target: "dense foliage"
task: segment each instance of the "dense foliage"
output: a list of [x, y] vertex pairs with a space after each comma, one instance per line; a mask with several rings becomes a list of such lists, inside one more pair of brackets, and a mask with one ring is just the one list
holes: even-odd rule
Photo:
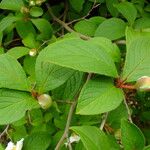
[[[4, 150], [8, 145], [13, 144], [11, 149], [22, 150], [46, 150], [48, 149], [63, 150], [67, 149], [72, 150], [150, 150], [150, 109], [150, 5], [149, 0], [46, 0], [1, 0], [0, 5], [0, 106], [0, 150]], [[20, 145], [20, 149], [14, 145]]]

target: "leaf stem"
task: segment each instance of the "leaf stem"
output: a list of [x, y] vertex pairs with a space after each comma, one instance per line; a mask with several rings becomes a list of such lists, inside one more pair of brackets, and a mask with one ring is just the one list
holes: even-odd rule
[[124, 84], [120, 86], [122, 87], [121, 88], [133, 90], [137, 88], [133, 85], [128, 85]]

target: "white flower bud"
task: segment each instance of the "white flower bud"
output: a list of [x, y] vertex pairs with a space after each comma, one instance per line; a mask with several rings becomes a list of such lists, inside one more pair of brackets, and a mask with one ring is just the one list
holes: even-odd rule
[[142, 77], [138, 79], [135, 85], [136, 89], [140, 91], [150, 91], [150, 77], [146, 76], [142, 76]]
[[38, 102], [43, 109], [47, 109], [52, 105], [52, 101], [51, 97], [47, 94], [43, 94], [37, 97], [38, 101]]
[[35, 6], [36, 5], [35, 1], [31, 0], [29, 3], [30, 6]]
[[37, 50], [36, 49], [32, 49], [29, 51], [29, 55], [33, 57], [37, 55]]

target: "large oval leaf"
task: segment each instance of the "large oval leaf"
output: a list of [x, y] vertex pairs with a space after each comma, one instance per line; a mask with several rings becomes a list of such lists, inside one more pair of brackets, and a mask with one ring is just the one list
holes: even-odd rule
[[123, 99], [124, 96], [122, 90], [121, 90], [117, 88], [113, 85], [112, 81], [107, 78], [103, 78], [101, 79], [94, 79], [88, 82], [83, 88], [80, 94], [78, 101], [76, 112], [78, 114], [87, 115], [91, 115], [98, 114], [110, 111], [118, 107]]
[[84, 41], [80, 39], [73, 39], [69, 38], [71, 39], [60, 40], [62, 41], [56, 42], [54, 43], [45, 48], [40, 54], [39, 57], [45, 61], [47, 61], [54, 64], [74, 69], [85, 72], [89, 72], [101, 74], [114, 77], [117, 77], [117, 71], [114, 63], [111, 57], [106, 51], [104, 48], [90, 43], [88, 41]]
[[39, 93], [41, 93], [49, 91], [58, 87], [67, 81], [68, 78], [72, 76], [71, 75], [75, 72], [75, 70], [67, 68], [62, 67], [57, 65], [52, 64], [49, 62], [45, 60], [44, 61], [40, 54], [36, 62], [35, 70], [36, 74], [36, 86]]
[[143, 76], [150, 76], [150, 67], [149, 63], [150, 57], [149, 59], [150, 49], [150, 38], [148, 37], [139, 37], [132, 41], [129, 46], [127, 44], [127, 51], [125, 64], [122, 77], [124, 81], [125, 80], [129, 82], [134, 81], [135, 81], [139, 78]]
[[83, 84], [83, 80], [84, 74], [85, 73], [77, 71], [75, 72], [74, 72], [70, 78], [61, 86], [52, 91], [53, 95], [56, 99], [67, 100], [65, 99], [73, 100], [75, 96], [79, 90], [82, 84]]
[[8, 90], [4, 89], [0, 89], [0, 125], [4, 124], [8, 124], [18, 120], [22, 118], [25, 114], [26, 111], [31, 109], [39, 107], [39, 106], [35, 99], [34, 99], [27, 93], [19, 91]]
[[17, 61], [16, 59], [11, 56], [10, 56], [6, 54], [2, 54], [1, 56], [0, 54], [0, 88], [5, 88], [21, 90], [25, 91], [29, 91], [31, 89], [29, 89], [25, 73], [21, 66]]
[[132, 124], [127, 121], [123, 119], [121, 123], [121, 134], [122, 142], [124, 146], [124, 149], [127, 150], [143, 150], [143, 149], [145, 145], [145, 141], [144, 136], [138, 127], [133, 124]]

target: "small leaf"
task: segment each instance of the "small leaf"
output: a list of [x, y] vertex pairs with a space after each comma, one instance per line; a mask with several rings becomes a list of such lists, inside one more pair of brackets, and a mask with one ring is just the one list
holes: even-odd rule
[[33, 17], [39, 17], [43, 15], [43, 11], [42, 8], [38, 7], [32, 7], [30, 10], [30, 15]]
[[68, 38], [70, 39], [65, 39], [51, 44], [42, 51], [39, 55], [40, 58], [44, 60], [54, 64], [59, 65], [63, 67], [66, 67], [74, 69], [85, 72], [91, 72], [95, 73], [102, 74], [114, 77], [117, 77], [117, 71], [114, 63], [111, 57], [104, 49], [105, 48], [89, 43], [88, 41], [84, 41], [80, 39], [76, 39]]
[[110, 111], [118, 107], [122, 101], [124, 96], [122, 90], [119, 89], [114, 86], [112, 81], [108, 78], [101, 78], [103, 79], [95, 78], [97, 79], [90, 80], [83, 88], [79, 96], [76, 112], [77, 114], [88, 115], [100, 114], [106, 112]]
[[123, 20], [116, 18], [110, 18], [112, 19], [108, 19], [101, 23], [97, 29], [95, 33], [95, 36], [105, 37], [111, 40], [115, 40], [120, 38], [123, 37], [124, 37], [125, 33], [126, 24], [125, 23]]
[[23, 0], [2, 0], [0, 4], [0, 8], [3, 9], [14, 10], [17, 11], [15, 10], [19, 11], [21, 8], [22, 7], [24, 6]]
[[122, 79], [127, 81], [128, 82], [135, 81], [141, 77], [144, 76], [150, 76], [150, 67], [149, 63], [150, 45], [150, 38], [148, 37], [139, 37], [134, 40], [128, 45], [127, 46], [127, 52], [126, 56], [125, 65], [123, 71]]
[[94, 36], [94, 34], [96, 30], [100, 23], [101, 23], [106, 19], [102, 17], [93, 17], [87, 20], [86, 18], [86, 20], [82, 20], [76, 23], [74, 27], [74, 28], [76, 31], [89, 36]]
[[16, 22], [16, 26], [17, 32], [22, 39], [26, 38], [28, 35], [32, 33], [35, 37], [36, 35], [36, 31], [33, 26], [31, 21], [28, 21], [20, 20]]
[[114, 5], [119, 3], [119, 0], [106, 0], [106, 5], [109, 12], [110, 12], [112, 16], [117, 17], [118, 15], [118, 11], [114, 6]]
[[26, 76], [24, 71], [21, 66], [17, 61], [16, 59], [11, 56], [10, 56], [6, 54], [2, 54], [1, 56], [0, 54], [0, 88], [8, 88], [12, 89], [29, 91], [29, 88], [27, 82]]
[[145, 147], [144, 150], [150, 150], [150, 145], [149, 145]]
[[23, 148], [26, 150], [44, 150], [48, 149], [49, 146], [51, 142], [51, 138], [49, 134], [50, 133], [42, 132], [35, 132], [37, 133], [33, 133], [25, 138], [24, 144]]
[[122, 142], [124, 146], [124, 149], [127, 150], [143, 150], [143, 149], [145, 145], [145, 140], [144, 136], [138, 127], [133, 124], [132, 124], [125, 120], [122, 120], [121, 125], [121, 136]]
[[93, 126], [74, 126], [70, 128], [72, 130], [77, 134], [79, 135], [83, 144], [86, 149], [87, 150], [107, 150], [111, 149], [111, 148], [108, 141], [107, 136], [99, 129]]
[[7, 27], [11, 26], [14, 22], [18, 20], [18, 18], [14, 16], [8, 15], [8, 16], [3, 18], [0, 22], [0, 32], [3, 32]]
[[137, 19], [134, 24], [135, 29], [142, 29], [140, 30], [145, 29], [150, 27], [150, 18], [148, 17], [143, 17], [138, 19]]
[[48, 40], [52, 37], [52, 33], [53, 33], [51, 25], [47, 20], [42, 18], [37, 18], [39, 19], [33, 19], [31, 20], [32, 22], [41, 33], [38, 35], [37, 39], [40, 40]]
[[84, 2], [84, 0], [69, 0], [70, 3], [74, 10], [77, 10], [75, 11], [80, 12], [82, 9]]
[[15, 47], [9, 50], [7, 53], [8, 54], [12, 56], [16, 59], [20, 58], [28, 54], [30, 50], [29, 48], [25, 47], [17, 46], [19, 47]]
[[137, 11], [134, 5], [132, 4], [134, 3], [127, 2], [123, 2], [121, 3], [115, 5], [115, 6], [118, 10], [128, 21], [130, 25], [133, 25], [135, 18], [136, 20], [137, 15]]
[[7, 124], [14, 122], [20, 119], [24, 116], [26, 111], [34, 108], [38, 108], [39, 106], [35, 99], [34, 99], [28, 94], [24, 92], [11, 90], [5, 89], [0, 89], [0, 125]]

